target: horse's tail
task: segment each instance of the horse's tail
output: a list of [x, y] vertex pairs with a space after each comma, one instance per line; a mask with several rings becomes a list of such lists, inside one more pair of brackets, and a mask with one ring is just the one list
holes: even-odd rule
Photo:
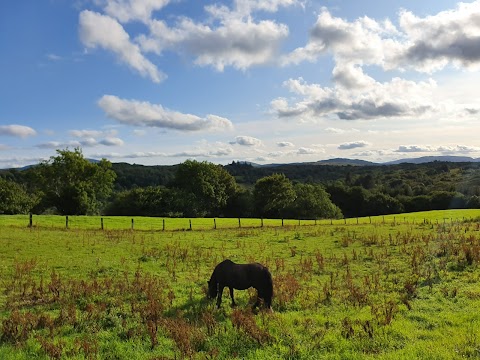
[[265, 283], [264, 296], [264, 300], [268, 303], [266, 304], [269, 308], [270, 307], [272, 298], [273, 296], [273, 281], [272, 276], [268, 269], [265, 266], [263, 270], [263, 275]]

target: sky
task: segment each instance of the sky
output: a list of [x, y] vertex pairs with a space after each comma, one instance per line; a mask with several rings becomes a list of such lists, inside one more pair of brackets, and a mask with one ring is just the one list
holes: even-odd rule
[[56, 150], [81, 148], [86, 158], [150, 165], [172, 165], [191, 159], [221, 164], [247, 160], [258, 164], [308, 162], [340, 157], [379, 162], [422, 156], [445, 155], [480, 157], [480, 1], [421, 0], [390, 1], [364, 0], [230, 0], [2, 0], [0, 4], [0, 168], [20, 167], [40, 162], [56, 155]]

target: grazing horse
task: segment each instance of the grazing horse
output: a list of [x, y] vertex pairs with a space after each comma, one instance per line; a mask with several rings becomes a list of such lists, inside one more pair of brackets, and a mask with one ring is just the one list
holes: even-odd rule
[[234, 289], [243, 290], [253, 287], [257, 290], [257, 299], [253, 307], [254, 310], [259, 304], [262, 298], [266, 308], [270, 310], [273, 293], [273, 284], [272, 277], [268, 269], [264, 266], [258, 263], [242, 264], [237, 264], [228, 259], [218, 264], [215, 268], [208, 283], [208, 296], [213, 299], [217, 296], [217, 308], [220, 307], [224, 286], [229, 288], [232, 302], [232, 306], [236, 306], [234, 299]]

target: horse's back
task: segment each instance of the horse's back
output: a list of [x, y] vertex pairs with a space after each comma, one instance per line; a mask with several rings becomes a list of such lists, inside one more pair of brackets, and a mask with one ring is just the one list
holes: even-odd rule
[[249, 287], [261, 288], [272, 286], [272, 282], [270, 273], [266, 267], [259, 263], [241, 264], [237, 264], [230, 260], [226, 259], [217, 265], [215, 269], [216, 277], [218, 280], [228, 286], [232, 286], [236, 288], [241, 288], [245, 289]]

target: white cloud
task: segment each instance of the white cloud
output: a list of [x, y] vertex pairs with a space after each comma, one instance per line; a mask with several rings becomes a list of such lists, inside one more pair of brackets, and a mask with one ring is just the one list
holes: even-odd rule
[[26, 165], [37, 164], [45, 160], [48, 160], [48, 158], [39, 156], [24, 157], [12, 156], [14, 157], [4, 158], [0, 158], [0, 167], [3, 168], [16, 168], [21, 167]]
[[339, 134], [344, 134], [350, 132], [359, 132], [359, 130], [357, 129], [352, 128], [348, 129], [343, 129], [331, 127], [327, 127], [329, 128], [325, 128], [324, 131], [328, 133]]
[[154, 127], [184, 131], [213, 130], [229, 130], [234, 127], [230, 120], [216, 115], [208, 115], [203, 118], [190, 114], [185, 114], [163, 108], [160, 104], [154, 104], [133, 100], [122, 99], [118, 97], [110, 95], [104, 95], [98, 102], [98, 104], [106, 114], [109, 117], [123, 124], [134, 126], [139, 126]]
[[[79, 30], [82, 43], [88, 48], [101, 47], [114, 53], [125, 63], [142, 75], [151, 79], [155, 82], [161, 82], [166, 76], [150, 60], [145, 57], [145, 53], [152, 52], [159, 55], [168, 50], [178, 54], [192, 56], [195, 64], [201, 66], [210, 66], [221, 72], [227, 67], [245, 70], [253, 66], [276, 62], [282, 42], [288, 37], [289, 31], [287, 26], [270, 19], [255, 19], [253, 13], [267, 12], [272, 13], [276, 12], [281, 8], [293, 6], [303, 6], [303, 0], [267, 0], [263, 1], [243, 0], [234, 0], [230, 7], [216, 4], [203, 6], [207, 15], [204, 21], [197, 21], [185, 16], [174, 18], [171, 25], [161, 18], [156, 18], [154, 12], [161, 10], [172, 1], [169, 0], [98, 0], [98, 4], [103, 5], [104, 14], [86, 10], [81, 12]], [[132, 41], [129, 34], [121, 24], [139, 20], [148, 27], [149, 32], [139, 32]]]
[[431, 152], [436, 151], [433, 147], [429, 146], [419, 145], [400, 145], [397, 150], [394, 151], [404, 153], [419, 152]]
[[104, 157], [110, 159], [126, 159], [149, 158], [219, 158], [229, 156], [231, 156], [234, 152], [232, 148], [226, 144], [218, 142], [212, 143], [201, 141], [200, 144], [193, 149], [178, 152], [166, 153], [168, 152], [148, 151], [142, 151], [124, 154], [116, 153], [102, 153], [92, 154], [91, 157], [98, 158]]
[[4, 135], [7, 136], [11, 136], [23, 138], [26, 138], [30, 136], [34, 136], [38, 133], [32, 128], [27, 126], [13, 124], [11, 125], [4, 125], [0, 126], [0, 136]]
[[231, 8], [224, 5], [211, 5], [204, 8], [210, 18], [207, 22], [198, 22], [186, 17], [180, 18], [174, 26], [169, 27], [165, 21], [156, 19], [150, 22], [150, 34], [141, 34], [137, 39], [143, 50], [160, 54], [167, 49], [175, 52], [192, 56], [196, 65], [203, 66], [213, 66], [217, 71], [222, 71], [229, 66], [242, 70], [257, 65], [272, 63], [276, 60], [282, 42], [287, 38], [289, 31], [287, 26], [272, 20], [254, 20], [251, 13], [260, 11], [275, 12], [281, 7], [301, 5], [299, 0], [270, 0], [266, 1], [236, 0]]
[[310, 33], [310, 38], [308, 43], [304, 47], [300, 47], [283, 57], [281, 61], [282, 65], [297, 64], [303, 61], [315, 61], [319, 56], [331, 51], [335, 58], [344, 62], [349, 62], [353, 60], [368, 64], [381, 64], [383, 60], [385, 44], [382, 40], [384, 35], [394, 36], [398, 33], [390, 21], [386, 21], [379, 23], [374, 20], [367, 17], [360, 18], [353, 22], [349, 22], [340, 18], [333, 17], [328, 10], [323, 9]]
[[330, 51], [337, 63], [353, 63], [360, 66], [369, 65], [378, 65], [387, 70], [401, 68], [412, 68], [418, 71], [432, 72], [442, 69], [449, 63], [459, 67], [473, 68], [477, 69], [480, 65], [480, 49], [478, 45], [478, 35], [480, 31], [480, 0], [469, 3], [459, 3], [456, 9], [444, 11], [434, 15], [421, 18], [406, 10], [400, 11], [398, 21], [401, 26], [397, 29], [389, 19], [380, 22], [365, 16], [351, 22], [334, 16], [324, 7], [310, 33], [310, 38], [306, 45], [298, 48], [283, 57], [281, 61], [282, 65], [297, 64], [303, 61], [316, 61], [318, 57]]
[[144, 77], [148, 77], [153, 81], [157, 83], [161, 82], [166, 77], [160, 70], [141, 53], [139, 46], [131, 42], [129, 34], [124, 29], [121, 24], [111, 17], [87, 10], [80, 12], [79, 25], [80, 39], [87, 48], [94, 48], [99, 47], [113, 52], [118, 56], [120, 60], [128, 65]]
[[370, 85], [357, 87], [346, 87], [340, 83], [333, 87], [322, 87], [317, 84], [308, 84], [301, 78], [288, 80], [284, 84], [290, 91], [301, 98], [291, 106], [285, 98], [274, 99], [271, 103], [272, 111], [282, 118], [300, 117], [313, 119], [330, 116], [345, 120], [355, 120], [364, 119], [413, 117], [420, 118], [435, 110], [436, 105], [432, 99], [432, 92], [437, 84], [432, 80], [425, 82], [417, 82], [394, 78], [389, 82], [381, 83], [377, 82], [361, 71], [356, 74], [363, 79], [358, 79], [361, 83]]
[[361, 140], [362, 141], [349, 142], [341, 144], [338, 147], [339, 150], [347, 150], [356, 148], [360, 148], [369, 146], [372, 145], [368, 142]]
[[295, 145], [292, 143], [287, 141], [283, 141], [281, 142], [277, 142], [277, 146], [280, 147], [292, 147]]
[[150, 19], [153, 12], [161, 9], [167, 5], [171, 0], [107, 0], [104, 11], [110, 16], [114, 17], [123, 23], [138, 20], [147, 23]]
[[280, 7], [287, 7], [296, 5], [303, 6], [303, 2], [296, 0], [264, 0], [260, 1], [256, 0], [235, 0], [236, 7], [236, 12], [245, 16], [249, 16], [252, 13], [257, 11], [276, 12], [278, 11]]
[[320, 152], [319, 149], [303, 147], [301, 147], [297, 150], [297, 154], [300, 155], [309, 155], [316, 154]]
[[444, 145], [440, 146], [422, 145], [402, 145], [394, 152], [403, 153], [440, 153], [447, 154], [464, 153], [462, 154], [480, 152], [480, 147], [473, 146], [459, 145]]
[[115, 137], [110, 137], [102, 139], [101, 139], [98, 143], [102, 145], [109, 146], [122, 146], [124, 145], [124, 141], [122, 139]]
[[62, 143], [61, 142], [53, 141], [49, 141], [49, 142], [38, 144], [36, 146], [37, 148], [46, 149], [58, 149], [64, 147]]
[[464, 153], [464, 154], [471, 153], [476, 153], [480, 152], [480, 147], [474, 146], [458, 145], [454, 145], [456, 146], [440, 146], [437, 150], [445, 154]]
[[256, 138], [249, 136], [238, 136], [234, 139], [236, 140], [230, 143], [232, 144], [236, 144], [244, 146], [252, 146], [256, 147], [261, 146], [263, 145], [262, 141]]
[[182, 18], [174, 28], [169, 27], [162, 21], [153, 21], [150, 26], [151, 36], [141, 35], [137, 39], [143, 50], [160, 54], [166, 49], [172, 50], [179, 53], [186, 53], [194, 57], [194, 64], [201, 66], [211, 66], [222, 72], [226, 66], [231, 66], [237, 69], [244, 70], [252, 66], [264, 64], [273, 61], [278, 53], [281, 42], [289, 35], [288, 27], [270, 20], [264, 20], [256, 22], [233, 17], [227, 19], [223, 19], [218, 27], [195, 22], [188, 18]]
[[275, 152], [270, 152], [269, 151], [268, 156], [276, 158], [277, 157], [285, 156], [286, 154], [285, 152], [279, 151], [273, 151]]
[[82, 137], [80, 141], [74, 140], [65, 142], [53, 141], [42, 143], [36, 145], [37, 148], [46, 149], [56, 149], [82, 147], [87, 148], [101, 146], [99, 145], [108, 146], [123, 146], [124, 142], [122, 139], [114, 137], [109, 137], [98, 140], [92, 137]]
[[406, 35], [408, 40], [402, 47], [401, 52], [391, 59], [392, 66], [412, 67], [417, 70], [430, 72], [441, 69], [450, 63], [460, 67], [473, 68], [478, 68], [480, 64], [480, 50], [479, 43], [480, 23], [480, 0], [469, 3], [460, 2], [455, 9], [444, 11], [432, 16], [421, 18], [408, 11], [404, 10], [400, 13], [399, 20], [401, 28]]
[[51, 61], [59, 61], [63, 60], [63, 57], [60, 56], [52, 53], [48, 54], [45, 56]]
[[91, 137], [96, 138], [105, 136], [106, 137], [113, 137], [117, 135], [118, 131], [114, 129], [111, 129], [106, 131], [100, 130], [70, 130], [69, 133], [71, 136], [79, 138], [89, 138]]

